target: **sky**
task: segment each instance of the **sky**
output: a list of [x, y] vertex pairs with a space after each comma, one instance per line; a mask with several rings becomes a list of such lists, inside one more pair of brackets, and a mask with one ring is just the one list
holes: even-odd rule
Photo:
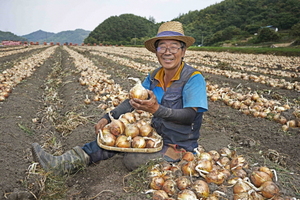
[[211, 5], [221, 2], [223, 0], [0, 0], [0, 31], [11, 32], [19, 36], [28, 34], [40, 30], [56, 33], [68, 30], [82, 29], [92, 31], [105, 20], [112, 16], [118, 16], [122, 14], [132, 14], [146, 18], [153, 17], [156, 22], [169, 21], [177, 17], [182, 14], [186, 14], [190, 11], [201, 10]]

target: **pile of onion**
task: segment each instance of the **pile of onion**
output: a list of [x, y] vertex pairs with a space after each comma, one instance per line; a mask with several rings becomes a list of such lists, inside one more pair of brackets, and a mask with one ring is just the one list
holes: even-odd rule
[[142, 112], [133, 111], [133, 112], [126, 113], [122, 115], [117, 119], [114, 118], [110, 112], [109, 115], [111, 122], [104, 127], [103, 130], [99, 130], [99, 137], [101, 144], [108, 146], [123, 148], [156, 148], [162, 145], [162, 141], [161, 136], [159, 136], [150, 124], [151, 118], [147, 115]]
[[282, 198], [279, 188], [276, 183], [277, 179], [276, 171], [264, 166], [250, 169], [250, 166], [245, 157], [237, 154], [237, 152], [226, 147], [217, 150], [205, 151], [204, 147], [199, 146], [194, 153], [190, 152], [184, 152], [182, 155], [182, 159], [177, 163], [172, 163], [164, 161], [151, 167], [148, 172], [150, 190], [146, 191], [146, 193], [151, 192], [153, 193], [153, 199], [186, 199], [190, 200], [207, 199], [211, 200], [224, 198], [227, 199], [225, 191], [227, 192], [231, 190], [224, 190], [224, 188], [228, 187], [232, 188], [232, 194], [234, 200], [242, 199], [257, 200]]

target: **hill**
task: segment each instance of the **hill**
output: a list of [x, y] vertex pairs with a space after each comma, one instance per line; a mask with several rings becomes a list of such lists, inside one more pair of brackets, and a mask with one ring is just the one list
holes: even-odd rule
[[[271, 41], [280, 42], [290, 42], [294, 40], [296, 35], [292, 35], [291, 29], [297, 29], [293, 32], [299, 32], [300, 22], [300, 0], [225, 0], [221, 2], [210, 6], [204, 9], [200, 10], [191, 11], [174, 19], [169, 19], [182, 22], [185, 28], [185, 34], [192, 36], [196, 39], [195, 45], [219, 45], [228, 42], [238, 45], [242, 41], [253, 44]], [[86, 43], [122, 44], [143, 44], [143, 41], [155, 35], [158, 27], [161, 23], [154, 23], [154, 20], [148, 19], [130, 14], [125, 14], [118, 16], [113, 16], [105, 20], [94, 29], [84, 41]], [[274, 30], [280, 30], [277, 32]]]
[[55, 33], [47, 32], [40, 30], [36, 31], [29, 34], [21, 36], [25, 38], [29, 40], [27, 41], [39, 42], [43, 42], [45, 41], [50, 37], [54, 35], [55, 35]]
[[18, 36], [10, 32], [6, 32], [0, 31], [0, 42], [4, 40], [20, 41], [27, 41], [27, 39], [23, 37]]
[[38, 42], [42, 43], [43, 42], [51, 42], [58, 43], [56, 42], [62, 43], [62, 44], [67, 42], [75, 44], [73, 43], [81, 44], [88, 35], [91, 32], [81, 29], [77, 29], [73, 31], [72, 30], [64, 31], [57, 33], [46, 32], [41, 30], [31, 33], [27, 35], [21, 36], [25, 38], [26, 38], [30, 41]]
[[92, 43], [116, 44], [142, 44], [143, 40], [148, 37], [151, 37], [156, 34], [157, 29], [157, 25], [151, 21], [143, 17], [137, 16], [133, 14], [123, 14], [119, 16], [114, 16], [110, 17], [97, 26], [89, 35], [83, 42], [88, 43], [94, 44]]
[[300, 0], [225, 0], [217, 4], [212, 5], [200, 11], [193, 11], [174, 19], [180, 21], [185, 25], [187, 34], [188, 34], [196, 38], [197, 43], [200, 44], [204, 39], [204, 43], [211, 45], [220, 42], [228, 40], [236, 40], [245, 39], [253, 36], [253, 34], [258, 33], [262, 27], [274, 27], [278, 29], [280, 33], [287, 35], [280, 35], [285, 38], [294, 25], [300, 22]]

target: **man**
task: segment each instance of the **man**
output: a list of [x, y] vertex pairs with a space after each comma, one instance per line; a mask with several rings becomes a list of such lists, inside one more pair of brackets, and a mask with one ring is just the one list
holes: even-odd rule
[[[149, 74], [143, 82], [143, 86], [148, 89], [149, 99], [145, 100], [135, 99], [128, 99], [124, 101], [111, 112], [113, 117], [117, 118], [122, 114], [129, 112], [135, 109], [147, 111], [153, 114], [152, 125], [163, 138], [164, 145], [161, 151], [154, 153], [125, 153], [123, 162], [129, 170], [133, 170], [150, 159], [157, 158], [162, 158], [168, 161], [175, 162], [179, 160], [182, 152], [189, 151], [193, 152], [198, 145], [198, 140], [200, 136], [200, 129], [202, 122], [203, 112], [208, 110], [206, 91], [206, 83], [201, 73], [184, 62], [183, 59], [187, 48], [193, 44], [195, 40], [193, 37], [184, 35], [183, 27], [180, 22], [172, 21], [161, 24], [156, 37], [150, 39], [145, 42], [145, 48], [156, 54], [158, 60], [161, 66]], [[114, 156], [117, 152], [103, 149], [97, 145], [97, 140], [84, 145], [83, 147], [76, 147], [60, 156], [53, 156], [47, 153], [36, 142], [32, 146], [34, 159], [39, 162], [46, 171], [52, 171], [57, 174], [61, 174], [72, 173], [79, 169], [88, 165]], [[111, 121], [107, 113], [100, 120], [95, 127], [96, 134]]]

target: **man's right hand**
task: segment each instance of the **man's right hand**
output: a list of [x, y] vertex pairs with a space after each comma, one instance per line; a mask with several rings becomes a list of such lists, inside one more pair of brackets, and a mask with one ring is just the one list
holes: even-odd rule
[[105, 127], [104, 126], [108, 124], [108, 120], [104, 118], [100, 119], [99, 121], [95, 126], [95, 134], [98, 135], [99, 133], [100, 128], [101, 130]]

